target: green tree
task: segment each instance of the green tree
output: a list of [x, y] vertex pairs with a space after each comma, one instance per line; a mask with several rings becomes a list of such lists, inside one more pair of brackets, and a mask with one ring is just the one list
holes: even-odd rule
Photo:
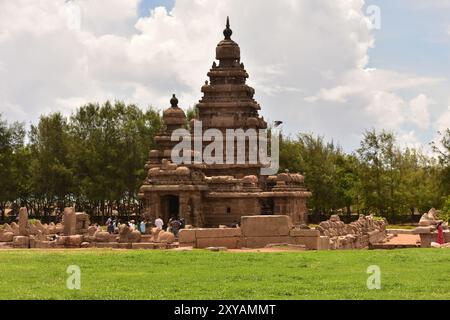
[[70, 144], [67, 121], [60, 113], [55, 113], [48, 116], [41, 116], [38, 126], [32, 126], [30, 135], [32, 159], [31, 166], [31, 174], [32, 186], [38, 213], [42, 212], [46, 215], [50, 214], [56, 207], [62, 211], [64, 207], [71, 204], [71, 199], [70, 197], [73, 193], [73, 172], [69, 156]]

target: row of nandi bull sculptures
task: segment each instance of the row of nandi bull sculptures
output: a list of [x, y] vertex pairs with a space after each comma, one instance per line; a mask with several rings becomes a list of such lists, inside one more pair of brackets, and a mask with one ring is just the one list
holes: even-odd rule
[[0, 247], [27, 248], [87, 248], [91, 247], [108, 248], [121, 248], [125, 249], [138, 248], [146, 249], [161, 248], [169, 248], [174, 246], [175, 237], [172, 233], [156, 228], [152, 228], [150, 233], [146, 235], [142, 235], [139, 231], [132, 231], [128, 225], [123, 224], [119, 226], [119, 235], [110, 234], [94, 226], [89, 226], [90, 223], [88, 214], [84, 213], [77, 213], [74, 208], [66, 208], [64, 211], [63, 222], [56, 224], [52, 223], [48, 224], [43, 224], [38, 220], [31, 222], [28, 218], [28, 213], [26, 208], [19, 209], [19, 219], [18, 223], [4, 224], [0, 229]]

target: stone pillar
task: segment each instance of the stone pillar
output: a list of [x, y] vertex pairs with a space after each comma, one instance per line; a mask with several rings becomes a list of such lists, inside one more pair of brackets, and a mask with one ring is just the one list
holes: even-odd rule
[[193, 197], [192, 195], [192, 200], [193, 208], [191, 208], [192, 216], [192, 223], [194, 227], [203, 227], [204, 223], [202, 214], [201, 209], [202, 204], [201, 201], [201, 196], [199, 195], [194, 195]]
[[180, 194], [179, 203], [179, 218], [184, 218], [186, 222], [187, 221], [190, 220], [188, 214], [189, 209], [188, 208], [189, 198], [189, 194], [183, 193]]
[[159, 194], [155, 193], [153, 193], [151, 197], [151, 217], [153, 223], [157, 217], [159, 217], [162, 218], [161, 207], [161, 199]]
[[76, 233], [76, 215], [75, 210], [73, 207], [69, 207], [64, 209], [64, 235], [67, 236], [75, 235]]
[[28, 214], [26, 206], [19, 209], [19, 235], [22, 236], [27, 236], [28, 234], [27, 228], [28, 226]]

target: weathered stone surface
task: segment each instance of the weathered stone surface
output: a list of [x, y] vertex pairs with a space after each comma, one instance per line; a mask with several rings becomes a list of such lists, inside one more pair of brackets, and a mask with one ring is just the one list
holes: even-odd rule
[[175, 242], [175, 235], [170, 232], [161, 231], [158, 236], [158, 242], [160, 243], [165, 242], [163, 243], [171, 244]]
[[14, 222], [13, 222], [10, 224], [11, 232], [13, 232], [15, 236], [19, 236], [20, 234], [19, 230], [19, 226]]
[[330, 242], [329, 237], [324, 236], [320, 236], [319, 242], [319, 246], [317, 250], [329, 250], [330, 248]]
[[225, 247], [229, 249], [236, 249], [241, 247], [240, 244], [241, 241], [239, 237], [227, 237], [223, 238], [203, 238], [197, 239], [197, 248], [219, 247]]
[[182, 229], [179, 233], [179, 240], [180, 244], [185, 243], [195, 243], [196, 239], [196, 231], [193, 229]]
[[89, 237], [90, 236], [94, 236], [97, 231], [97, 228], [94, 226], [90, 226], [87, 231]]
[[131, 231], [129, 227], [127, 225], [123, 224], [119, 227], [119, 243], [127, 243], [140, 242], [141, 240], [141, 233], [138, 231]]
[[0, 234], [0, 242], [12, 242], [14, 237], [14, 233], [12, 232], [3, 232], [1, 233]]
[[15, 236], [13, 239], [13, 246], [16, 248], [29, 248], [29, 237], [25, 236]]
[[294, 244], [303, 245], [309, 250], [318, 250], [320, 241], [320, 236], [304, 237], [294, 237], [292, 238], [294, 242], [293, 241]]
[[244, 237], [269, 237], [284, 236], [288, 236], [293, 226], [290, 217], [286, 216], [246, 216], [241, 218], [241, 225], [242, 233]]
[[64, 235], [67, 236], [71, 236], [76, 234], [76, 215], [75, 210], [73, 207], [69, 207], [64, 209]]
[[[49, 233], [48, 227], [47, 225], [43, 225], [40, 220], [36, 220], [34, 226], [35, 229], [45, 235]], [[37, 234], [37, 232], [34, 232], [32, 233]]]
[[64, 245], [68, 247], [80, 247], [82, 242], [83, 242], [83, 236], [81, 235], [74, 235], [70, 236], [66, 236], [65, 239]]
[[97, 231], [96, 233], [95, 231], [94, 237], [96, 242], [111, 242], [110, 239], [110, 234], [107, 232]]
[[94, 244], [96, 248], [119, 248], [119, 243], [115, 242], [111, 242], [109, 243], [96, 243]]
[[59, 224], [56, 224], [55, 228], [55, 232], [56, 234], [59, 233], [63, 233], [64, 231], [64, 227], [61, 223], [57, 223]]
[[92, 247], [92, 244], [89, 242], [82, 242], [80, 247], [83, 248], [88, 248]]
[[152, 228], [152, 241], [150, 242], [158, 242], [159, 237], [159, 233], [163, 231], [162, 230], [157, 228]]
[[76, 217], [76, 233], [79, 234], [84, 234], [88, 232], [88, 230], [90, 223], [89, 215], [83, 212], [77, 212], [79, 213], [75, 213]]
[[56, 248], [56, 242], [54, 241], [47, 241], [35, 240], [35, 248], [49, 249], [50, 248]]
[[422, 233], [424, 234], [420, 234], [420, 240], [421, 248], [429, 248], [431, 247], [431, 243], [435, 241], [436, 239], [436, 235], [431, 233], [429, 234]]
[[179, 246], [181, 248], [193, 247], [192, 248], [196, 247], [196, 242], [187, 242], [181, 243], [180, 241]]
[[290, 236], [295, 237], [318, 237], [320, 236], [320, 232], [319, 230], [309, 229], [294, 229], [290, 231]]
[[433, 227], [431, 226], [421, 226], [423, 227], [418, 227], [414, 229], [413, 233], [416, 234], [427, 234], [432, 232]]
[[3, 232], [10, 232], [14, 233], [13, 230], [9, 224], [5, 223], [3, 226]]
[[195, 229], [195, 236], [197, 239], [202, 238], [216, 238], [235, 237], [239, 237], [243, 234], [242, 233], [240, 228], [213, 228], [209, 229]]
[[450, 231], [446, 231], [445, 233], [444, 231], [444, 240], [446, 243], [450, 243]]
[[19, 211], [19, 235], [23, 236], [27, 236], [28, 234], [28, 212], [26, 207], [22, 207]]
[[242, 247], [251, 248], [263, 248], [267, 246], [269, 244], [296, 244], [294, 238], [287, 236], [275, 236], [271, 237], [246, 237], [244, 238], [242, 243]]
[[132, 249], [132, 243], [130, 242], [128, 243], [118, 243], [118, 249]]

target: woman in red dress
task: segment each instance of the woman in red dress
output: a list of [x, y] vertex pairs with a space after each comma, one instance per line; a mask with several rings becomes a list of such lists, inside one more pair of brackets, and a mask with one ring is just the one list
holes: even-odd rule
[[437, 238], [437, 243], [441, 245], [445, 244], [444, 243], [444, 238], [442, 222], [440, 222], [437, 226], [437, 233], [438, 231]]

